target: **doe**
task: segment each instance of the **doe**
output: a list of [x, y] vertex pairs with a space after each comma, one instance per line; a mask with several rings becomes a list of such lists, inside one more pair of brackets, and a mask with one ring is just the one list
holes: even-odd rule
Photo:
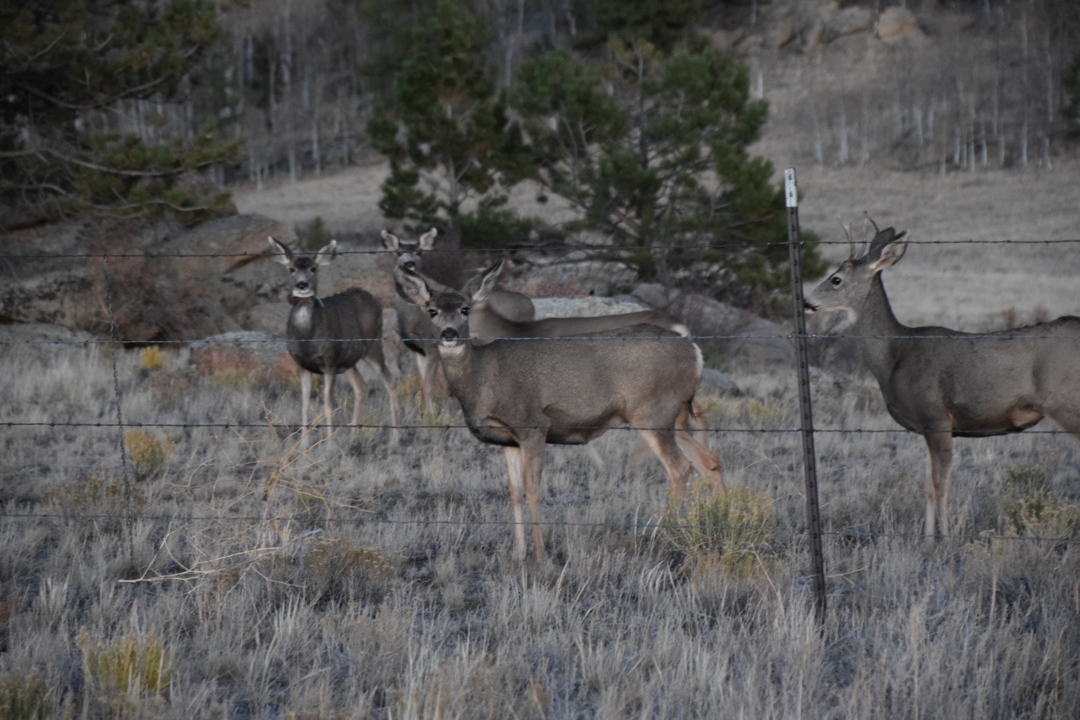
[[367, 386], [356, 366], [362, 358], [374, 369], [384, 384], [389, 396], [392, 429], [391, 441], [395, 446], [399, 441], [397, 396], [394, 382], [386, 366], [382, 343], [382, 308], [377, 299], [365, 290], [355, 287], [324, 298], [317, 297], [318, 268], [330, 264], [336, 255], [336, 240], [324, 246], [314, 255], [296, 254], [273, 238], [268, 237], [277, 261], [286, 266], [293, 277], [293, 287], [289, 300], [293, 307], [286, 327], [287, 349], [299, 368], [302, 396], [303, 448], [308, 445], [309, 405], [313, 374], [323, 375], [324, 422], [325, 437], [329, 438], [334, 378], [339, 373], [344, 373], [352, 386], [356, 396], [350, 425], [358, 425], [362, 398], [367, 394]]
[[394, 276], [405, 297], [428, 313], [439, 338], [437, 346], [451, 393], [459, 400], [469, 430], [481, 442], [503, 446], [508, 468], [508, 482], [514, 513], [514, 558], [524, 560], [526, 549], [522, 495], [528, 502], [531, 515], [534, 559], [542, 561], [545, 554], [537, 507], [545, 444], [586, 444], [611, 428], [629, 424], [635, 427], [664, 464], [672, 489], [682, 496], [691, 470], [696, 468], [718, 493], [725, 491], [717, 457], [691, 437], [687, 429], [702, 371], [702, 353], [690, 339], [649, 325], [636, 325], [600, 336], [535, 341], [498, 340], [480, 346], [468, 340], [471, 308], [491, 295], [503, 266], [502, 261], [473, 280], [461, 291], [437, 292], [417, 273], [399, 265]]

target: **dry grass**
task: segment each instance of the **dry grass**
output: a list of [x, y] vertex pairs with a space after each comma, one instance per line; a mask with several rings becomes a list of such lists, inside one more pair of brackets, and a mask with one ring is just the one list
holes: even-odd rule
[[[281, 422], [297, 420], [296, 394], [273, 385], [223, 386], [182, 366], [182, 357], [163, 352], [163, 366], [148, 377], [136, 351], [118, 357], [125, 418], [132, 422], [252, 424], [249, 428], [156, 428], [152, 438], [175, 447], [126, 494], [116, 428], [11, 427], [4, 434], [5, 515], [0, 523], [1, 702], [116, 717], [765, 717], [1070, 717], [1079, 700], [1076, 543], [1031, 541], [1032, 533], [1074, 533], [1080, 447], [1064, 436], [1031, 434], [958, 443], [952, 513], [969, 539], [927, 545], [919, 538], [923, 441], [906, 433], [818, 435], [830, 608], [825, 626], [814, 624], [801, 531], [803, 503], [797, 434], [728, 432], [711, 439], [741, 500], [724, 507], [669, 508], [662, 469], [654, 459], [636, 466], [634, 434], [615, 430], [597, 442], [610, 470], [598, 475], [574, 448], [548, 449], [542, 503], [551, 563], [514, 565], [502, 454], [458, 429], [414, 430], [396, 453], [386, 449], [386, 433], [339, 433], [302, 454]], [[47, 357], [19, 351], [3, 357], [1, 422], [47, 417], [107, 423], [115, 414], [111, 363], [96, 351], [58, 349]], [[785, 372], [740, 376], [750, 399], [703, 398], [710, 425], [787, 429], [797, 421], [794, 387]], [[894, 429], [882, 412], [859, 404], [860, 383], [831, 384], [815, 418], [820, 428]], [[160, 404], [162, 373], [186, 378], [184, 402]], [[459, 417], [455, 402], [441, 404], [439, 424]], [[422, 423], [420, 407], [409, 404], [403, 422]], [[386, 398], [376, 389], [369, 401], [380, 418]], [[733, 518], [744, 531], [715, 530]], [[684, 527], [656, 532], [663, 519]]]

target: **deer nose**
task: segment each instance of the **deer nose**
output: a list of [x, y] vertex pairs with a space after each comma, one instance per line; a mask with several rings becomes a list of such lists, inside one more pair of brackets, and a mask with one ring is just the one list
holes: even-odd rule
[[300, 290], [304, 290], [308, 289], [309, 285], [306, 281], [300, 281], [296, 283], [296, 288]]
[[413, 261], [408, 261], [404, 263], [404, 267], [409, 270], [415, 270], [417, 264]]
[[446, 340], [455, 340], [459, 338], [458, 332], [453, 328], [445, 328], [441, 333], [441, 339]]

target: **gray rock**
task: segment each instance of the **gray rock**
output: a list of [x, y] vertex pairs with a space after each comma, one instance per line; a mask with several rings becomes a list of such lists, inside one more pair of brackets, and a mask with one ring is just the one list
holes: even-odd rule
[[751, 313], [701, 295], [690, 293], [656, 284], [645, 284], [638, 287], [632, 294], [651, 307], [665, 312], [686, 324], [704, 350], [708, 353], [707, 347], [715, 348], [721, 355], [725, 366], [752, 368], [770, 364], [792, 365], [794, 345], [789, 327], [762, 319]]

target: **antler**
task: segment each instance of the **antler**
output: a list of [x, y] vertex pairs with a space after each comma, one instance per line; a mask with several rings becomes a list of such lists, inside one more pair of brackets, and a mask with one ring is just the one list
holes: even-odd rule
[[845, 232], [849, 243], [850, 251], [848, 261], [853, 261], [855, 258], [855, 245], [851, 233], [850, 224], [844, 224], [841, 220], [841, 225]]

